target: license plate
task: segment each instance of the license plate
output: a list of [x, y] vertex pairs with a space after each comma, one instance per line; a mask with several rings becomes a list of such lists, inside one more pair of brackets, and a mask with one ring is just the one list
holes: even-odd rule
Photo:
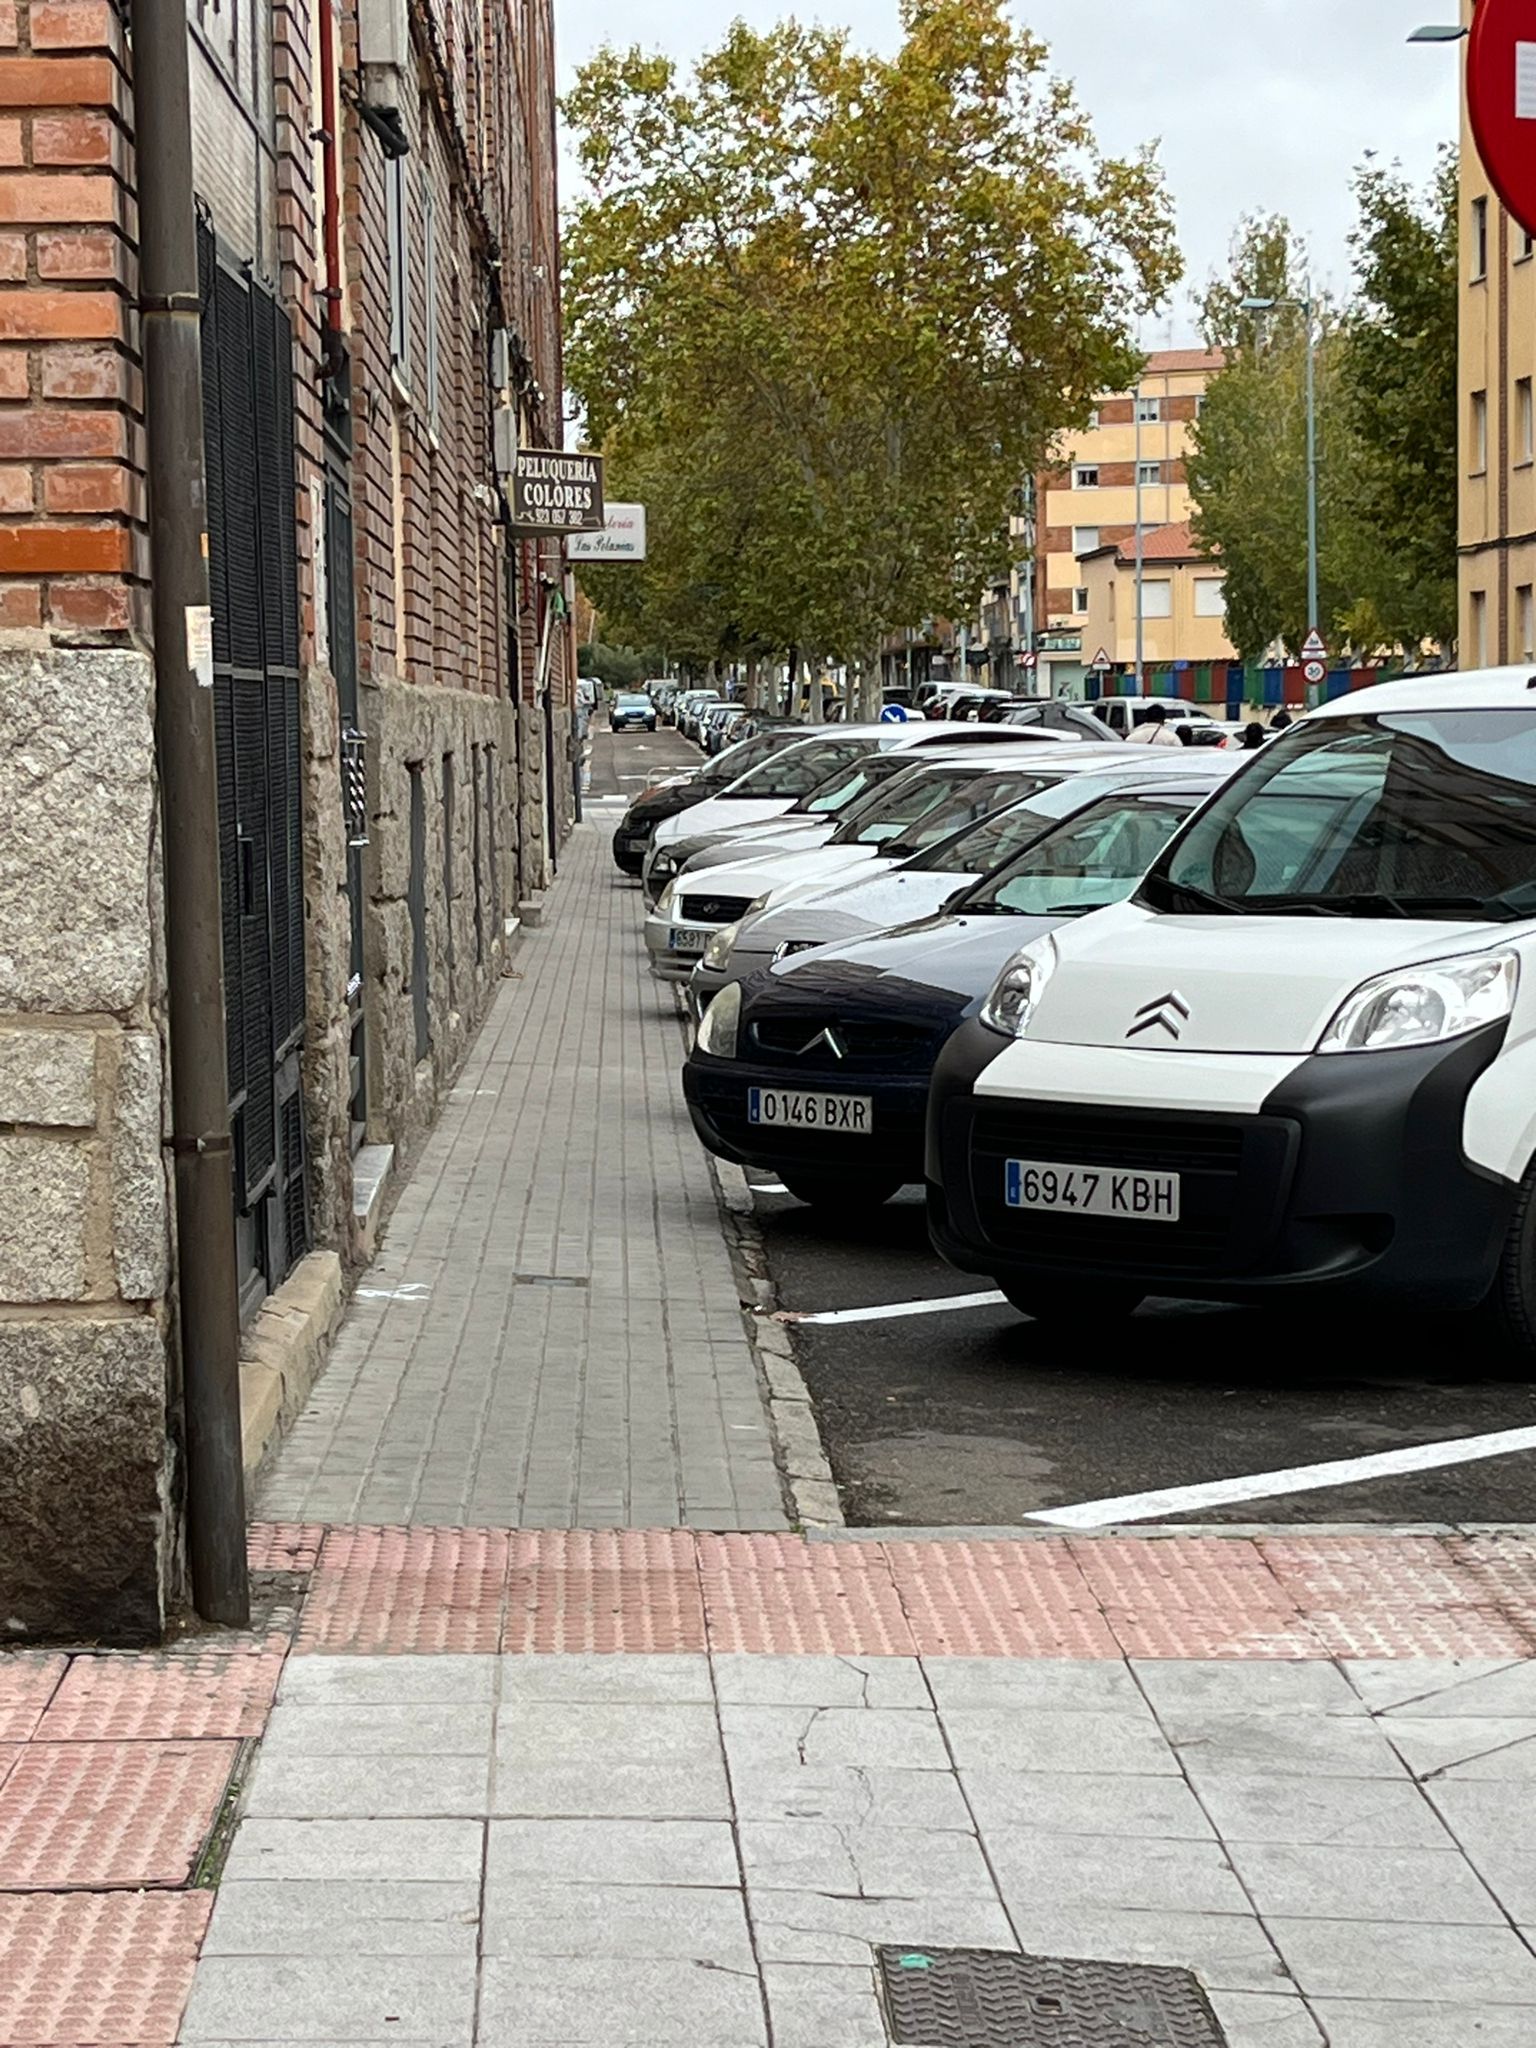
[[669, 934], [669, 950], [675, 953], [695, 955], [702, 954], [712, 934], [710, 929], [673, 927]]
[[872, 1098], [755, 1087], [748, 1089], [748, 1122], [754, 1125], [821, 1131], [837, 1134], [870, 1135], [872, 1130]]
[[1006, 1203], [1010, 1208], [1111, 1217], [1124, 1220], [1178, 1222], [1180, 1212], [1180, 1176], [1176, 1174], [1136, 1172], [1027, 1160], [1006, 1161]]

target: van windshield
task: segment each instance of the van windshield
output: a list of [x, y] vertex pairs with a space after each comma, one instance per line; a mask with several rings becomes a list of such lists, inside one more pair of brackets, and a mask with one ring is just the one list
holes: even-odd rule
[[1270, 743], [1201, 813], [1148, 874], [1138, 899], [1154, 910], [1208, 913], [1423, 917], [1505, 921], [1536, 915], [1536, 707], [1350, 715], [1305, 722]]

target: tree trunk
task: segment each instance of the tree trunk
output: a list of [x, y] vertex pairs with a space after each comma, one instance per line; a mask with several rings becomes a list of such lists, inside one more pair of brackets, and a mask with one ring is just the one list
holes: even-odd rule
[[757, 711], [761, 705], [760, 676], [761, 663], [759, 656], [753, 655], [748, 660], [746, 669], [745, 702], [748, 711]]

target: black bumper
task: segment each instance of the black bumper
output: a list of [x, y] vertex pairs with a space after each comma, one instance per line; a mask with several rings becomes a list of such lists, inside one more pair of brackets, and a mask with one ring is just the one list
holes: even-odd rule
[[613, 833], [612, 850], [616, 865], [626, 874], [637, 876], [641, 874], [649, 844], [649, 831], [638, 833], [630, 832], [622, 825]]
[[[1466, 1160], [1461, 1141], [1466, 1096], [1503, 1044], [1503, 1024], [1448, 1046], [1306, 1059], [1252, 1115], [1094, 1107], [974, 1094], [973, 1082], [1006, 1042], [974, 1020], [955, 1034], [938, 1063], [930, 1099], [927, 1154], [930, 1234], [938, 1252], [959, 1268], [1025, 1283], [1077, 1279], [1130, 1284], [1150, 1294], [1234, 1301], [1316, 1290], [1430, 1307], [1471, 1307], [1488, 1292], [1509, 1223], [1516, 1189]], [[1003, 1195], [1007, 1157], [1181, 1174], [1181, 1215], [1175, 1224], [1009, 1210]]]
[[[904, 1182], [917, 1183], [923, 1179], [923, 1142], [927, 1084], [924, 1074], [894, 1079], [813, 1071], [714, 1059], [695, 1050], [683, 1068], [684, 1092], [696, 1133], [710, 1152], [741, 1165], [771, 1168], [867, 1169], [882, 1175], [900, 1174]], [[871, 1098], [873, 1104], [871, 1133], [865, 1136], [759, 1126], [748, 1123], [748, 1089], [756, 1086]]]

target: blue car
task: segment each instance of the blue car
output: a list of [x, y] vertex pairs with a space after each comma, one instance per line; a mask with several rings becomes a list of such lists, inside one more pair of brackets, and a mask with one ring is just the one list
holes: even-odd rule
[[725, 987], [707, 1008], [684, 1070], [685, 1095], [695, 1129], [705, 1146], [720, 1158], [773, 1171], [796, 1198], [829, 1208], [874, 1207], [923, 1176], [925, 1114], [933, 1065], [950, 1034], [976, 1011], [1017, 949], [1063, 922], [1127, 897], [1178, 826], [1223, 777], [1216, 762], [1191, 766], [1188, 777], [1165, 773], [1127, 780], [1052, 827], [991, 875], [964, 888], [935, 915], [864, 940], [816, 947]]

